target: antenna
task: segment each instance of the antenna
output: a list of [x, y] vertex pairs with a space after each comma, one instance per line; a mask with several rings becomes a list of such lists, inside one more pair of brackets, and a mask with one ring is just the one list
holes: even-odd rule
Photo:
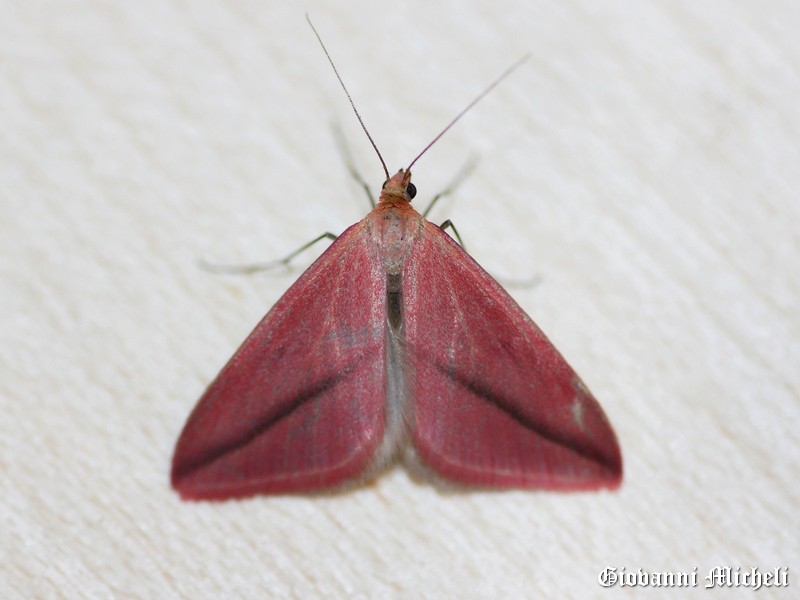
[[359, 113], [356, 108], [351, 96], [342, 79], [328, 51], [319, 34], [310, 19], [309, 15], [306, 14], [307, 21], [318, 40], [337, 78], [345, 93], [356, 116], [362, 128], [379, 158], [387, 179], [390, 177], [386, 164], [374, 141], [366, 127]]
[[409, 165], [406, 170], [407, 172], [417, 161], [423, 155], [465, 114], [476, 104], [502, 81], [523, 63], [530, 58], [530, 53], [526, 54], [509, 67], [474, 99], [425, 147]]

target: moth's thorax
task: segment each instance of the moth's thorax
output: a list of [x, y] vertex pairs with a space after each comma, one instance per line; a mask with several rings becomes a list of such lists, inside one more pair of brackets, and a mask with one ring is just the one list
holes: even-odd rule
[[408, 191], [411, 175], [410, 171], [401, 170], [389, 179], [384, 184], [378, 204], [369, 217], [372, 234], [380, 251], [381, 259], [388, 274], [399, 274], [408, 251], [424, 226], [424, 219], [412, 206]]

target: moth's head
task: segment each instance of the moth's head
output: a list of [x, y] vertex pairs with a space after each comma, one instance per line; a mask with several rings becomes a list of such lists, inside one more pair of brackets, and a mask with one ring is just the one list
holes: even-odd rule
[[400, 169], [397, 173], [384, 182], [381, 193], [380, 202], [394, 202], [401, 201], [410, 202], [416, 196], [416, 187], [411, 181], [411, 170]]

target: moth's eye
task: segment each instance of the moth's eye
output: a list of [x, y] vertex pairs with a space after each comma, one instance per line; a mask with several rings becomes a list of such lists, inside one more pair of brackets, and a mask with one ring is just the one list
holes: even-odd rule
[[385, 188], [388, 182], [388, 178], [382, 185], [382, 189], [386, 189]]
[[409, 183], [409, 184], [406, 189], [406, 194], [412, 199], [414, 198], [417, 192], [416, 187], [413, 183]]

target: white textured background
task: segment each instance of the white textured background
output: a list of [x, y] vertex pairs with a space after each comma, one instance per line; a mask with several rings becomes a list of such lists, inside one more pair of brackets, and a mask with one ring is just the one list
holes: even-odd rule
[[[707, 569], [717, 565], [800, 568], [800, 404], [800, 282], [800, 9], [796, 2], [650, 2], [570, 1], [351, 2], [337, 10], [329, 3], [223, 2], [0, 2], [0, 453], [0, 598], [219, 598], [228, 597], [495, 598], [600, 596], [597, 573], [607, 565], [653, 571]], [[181, 503], [166, 479], [174, 441], [194, 402], [239, 343], [315, 253], [299, 260], [295, 273], [226, 278], [197, 269], [197, 257], [236, 263], [275, 258], [326, 230], [339, 232], [367, 212], [363, 193], [346, 175], [330, 127], [340, 122], [366, 178], [378, 189], [383, 177], [303, 16], [311, 12], [392, 171], [405, 164], [475, 93], [526, 51], [534, 57], [451, 131], [414, 169], [421, 200], [443, 187], [472, 154], [480, 157], [479, 168], [433, 218], [454, 218], [473, 256], [498, 277], [542, 276], [539, 287], [511, 290], [597, 394], [621, 439], [627, 474], [620, 492], [592, 494], [525, 493], [442, 495], [396, 469], [370, 487], [331, 498], [264, 497], [220, 504]], [[800, 584], [793, 590], [762, 590], [760, 597], [790, 598]], [[675, 595], [709, 597], [700, 589]]]

